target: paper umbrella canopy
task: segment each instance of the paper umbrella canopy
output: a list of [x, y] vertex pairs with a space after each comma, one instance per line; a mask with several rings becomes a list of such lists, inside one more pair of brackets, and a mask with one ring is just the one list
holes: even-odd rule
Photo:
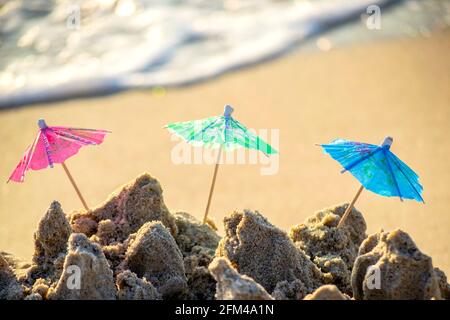
[[391, 137], [387, 137], [380, 146], [370, 144], [337, 139], [328, 144], [320, 145], [327, 154], [340, 163], [343, 167], [342, 173], [349, 171], [361, 184], [361, 186], [339, 221], [338, 228], [344, 224], [350, 213], [354, 205], [364, 188], [382, 196], [393, 197], [399, 197], [401, 200], [406, 199], [412, 199], [417, 201], [424, 202], [422, 195], [423, 188], [419, 181], [418, 175], [394, 154], [390, 150], [393, 140]]
[[367, 189], [379, 195], [390, 197], [398, 197], [401, 199], [411, 199], [423, 202], [422, 194], [423, 188], [419, 181], [418, 175], [394, 154], [390, 150], [393, 139], [388, 136], [381, 146], [338, 139], [328, 144], [321, 145], [326, 153], [341, 164], [343, 167], [342, 173], [348, 171]]
[[73, 128], [57, 126], [48, 126], [43, 119], [38, 121], [39, 130], [34, 141], [26, 150], [22, 158], [10, 176], [8, 181], [20, 182], [24, 181], [27, 170], [39, 170], [54, 166], [54, 164], [60, 163], [64, 169], [86, 209], [89, 209], [65, 164], [65, 160], [76, 154], [81, 147], [89, 145], [97, 145], [102, 143], [106, 134], [110, 132], [103, 130], [98, 130], [77, 128]]
[[170, 132], [180, 137], [189, 143], [195, 146], [201, 146], [215, 148], [222, 148], [227, 151], [231, 151], [237, 148], [241, 147], [258, 150], [267, 155], [279, 153], [277, 151], [235, 119], [231, 115], [234, 110], [231, 106], [226, 105], [223, 115], [197, 120], [171, 123], [165, 126]]

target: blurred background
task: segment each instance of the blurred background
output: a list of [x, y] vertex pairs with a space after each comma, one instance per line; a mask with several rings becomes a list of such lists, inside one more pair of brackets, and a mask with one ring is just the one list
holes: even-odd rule
[[[273, 58], [300, 46], [304, 49], [329, 51], [332, 47], [382, 39], [417, 36], [429, 36], [432, 32], [446, 29], [449, 24], [450, 1], [436, 0], [410, 0], [404, 1], [382, 0], [314, 0], [310, 1], [256, 0], [71, 0], [65, 1], [37, 0], [0, 0], [0, 52], [0, 108], [80, 96], [104, 94], [130, 88], [183, 85], [209, 79], [224, 72]], [[329, 32], [314, 41], [307, 40], [325, 31]]]
[[[351, 200], [359, 185], [350, 174], [341, 175], [339, 166], [313, 144], [328, 142], [338, 137], [376, 144], [389, 134], [394, 137], [393, 151], [418, 173], [424, 186], [425, 204], [380, 197], [367, 191], [362, 194], [357, 206], [366, 219], [369, 233], [400, 228], [409, 233], [423, 252], [431, 256], [436, 266], [450, 273], [450, 193], [449, 189], [450, 125], [450, 0], [308, 0], [287, 1], [279, 0], [60, 0], [0, 0], [0, 180], [6, 181], [37, 131], [37, 120], [42, 117], [51, 125], [109, 129], [113, 132], [100, 147], [85, 148], [67, 163], [90, 205], [98, 205], [115, 189], [145, 171], [159, 179], [164, 190], [165, 202], [171, 211], [186, 211], [201, 219], [206, 203], [213, 167], [205, 164], [174, 164], [170, 156], [176, 143], [162, 127], [169, 122], [199, 119], [221, 113], [226, 102], [235, 107], [235, 117], [251, 129], [279, 129], [279, 172], [269, 176], [260, 175], [261, 164], [227, 165], [221, 166], [210, 213], [222, 230], [221, 221], [231, 210], [247, 208], [258, 210], [274, 224], [285, 230], [324, 207]], [[24, 184], [0, 184], [0, 249], [29, 259], [33, 251], [33, 233], [39, 220], [53, 199], [60, 201], [64, 210], [69, 212], [82, 206], [59, 165], [52, 169], [28, 173]]]

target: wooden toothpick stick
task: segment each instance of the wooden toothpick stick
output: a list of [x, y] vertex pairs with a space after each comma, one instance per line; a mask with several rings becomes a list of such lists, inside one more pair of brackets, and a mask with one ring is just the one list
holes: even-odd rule
[[338, 224], [337, 228], [339, 228], [343, 226], [356, 202], [364, 188], [364, 187], [362, 184], [361, 186], [353, 199], [347, 208], [345, 212], [341, 218]]
[[65, 163], [63, 161], [61, 164], [72, 185], [74, 188], [85, 209], [88, 211], [90, 210], [80, 191], [73, 178]]
[[207, 205], [204, 216], [203, 220], [203, 224], [206, 224], [208, 214], [210, 207], [212, 197], [214, 190], [215, 183], [217, 175], [219, 165], [220, 161], [222, 147], [219, 147], [217, 158], [214, 171], [212, 182], [210, 189]]

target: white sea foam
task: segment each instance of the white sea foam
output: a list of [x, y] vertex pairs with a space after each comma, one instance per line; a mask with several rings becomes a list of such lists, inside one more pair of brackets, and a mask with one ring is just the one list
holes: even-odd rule
[[[103, 94], [131, 88], [183, 85], [213, 77], [227, 71], [274, 57], [287, 51], [300, 43], [308, 37], [365, 12], [367, 7], [372, 4], [384, 5], [391, 0], [280, 1], [258, 0], [183, 0], [87, 0], [61, 1], [39, 0], [15, 0], [4, 3], [0, 10], [0, 108], [73, 97]], [[77, 7], [80, 13], [79, 26], [76, 19], [67, 22], [68, 17], [77, 16]]]

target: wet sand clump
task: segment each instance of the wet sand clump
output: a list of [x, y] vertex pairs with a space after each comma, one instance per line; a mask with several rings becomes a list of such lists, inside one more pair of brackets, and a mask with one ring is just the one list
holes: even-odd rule
[[57, 201], [53, 201], [49, 208], [40, 221], [37, 230], [34, 235], [35, 249], [32, 260], [32, 267], [28, 270], [28, 283], [32, 283], [37, 279], [41, 278], [45, 279], [56, 280], [60, 275], [67, 250], [67, 242], [72, 231], [65, 214]]
[[24, 295], [22, 287], [16, 277], [12, 269], [9, 265], [6, 259], [0, 253], [0, 300], [17, 300], [22, 299]]
[[303, 282], [298, 279], [291, 281], [287, 281], [287, 280], [279, 282], [276, 286], [271, 295], [277, 300], [302, 300], [311, 290], [307, 288]]
[[335, 285], [323, 285], [317, 289], [311, 294], [307, 295], [304, 299], [305, 300], [347, 300], [351, 299], [347, 295], [343, 294], [339, 290]]
[[[359, 250], [359, 255], [355, 262], [351, 279], [353, 294], [355, 299], [410, 299], [419, 300], [437, 298], [441, 298], [441, 294], [438, 281], [434, 271], [431, 258], [421, 252], [408, 234], [400, 230], [395, 230], [390, 232], [379, 232], [368, 237], [362, 244]], [[378, 276], [380, 281], [376, 282]], [[370, 267], [376, 269], [367, 269]]]
[[250, 277], [240, 274], [234, 269], [226, 258], [216, 257], [209, 266], [209, 269], [217, 282], [216, 299], [221, 300], [274, 300], [261, 285], [256, 282]]
[[145, 278], [153, 284], [164, 298], [179, 298], [183, 297], [187, 290], [187, 281], [185, 273], [182, 254], [170, 232], [161, 222], [154, 221], [145, 223], [134, 236], [126, 252], [125, 259], [119, 269], [127, 270], [128, 269], [136, 274], [139, 278]]
[[131, 182], [120, 188], [112, 194], [106, 202], [93, 210], [88, 212], [85, 211], [75, 212], [70, 215], [70, 221], [73, 231], [83, 233], [89, 237], [94, 236], [96, 241], [103, 245], [114, 244], [125, 241], [130, 234], [137, 232], [140, 227], [145, 223], [151, 221], [160, 221], [175, 236], [177, 233], [176, 225], [164, 202], [162, 194], [162, 189], [158, 181], [147, 173], [144, 173]]
[[119, 300], [160, 300], [161, 296], [158, 292], [156, 288], [148, 281], [145, 278], [141, 279], [134, 273], [129, 270], [125, 270], [125, 271], [117, 275], [116, 279], [116, 283], [118, 291], [117, 296]]
[[191, 215], [184, 212], [178, 212], [173, 214], [178, 231], [176, 238], [176, 241], [181, 251], [186, 255], [200, 247], [210, 251], [210, 254], [213, 256], [220, 240], [220, 238], [214, 229], [208, 224], [203, 224]]
[[185, 272], [188, 282], [190, 296], [188, 298], [198, 300], [210, 300], [214, 299], [216, 286], [216, 282], [208, 269], [208, 267], [214, 257], [220, 238], [210, 224], [203, 224], [188, 213], [183, 212], [179, 212], [173, 215], [178, 229], [178, 233], [175, 240], [182, 253], [184, 262]]
[[[48, 290], [46, 298], [52, 300], [62, 299], [69, 300], [76, 300], [80, 299], [87, 300], [112, 300], [116, 299], [116, 289], [112, 271], [107, 260], [102, 251], [100, 245], [89, 240], [84, 234], [75, 233], [70, 236], [68, 243], [68, 252], [65, 258], [62, 274], [55, 287], [52, 287]], [[80, 278], [75, 278], [78, 273]]]
[[1, 251], [0, 250], [0, 254], [7, 263], [12, 270], [15, 275], [18, 279], [21, 279], [25, 278], [32, 264], [19, 258], [7, 252]]
[[[242, 212], [236, 211], [224, 219], [225, 230], [226, 234], [219, 244], [216, 255], [227, 258], [239, 273], [249, 276], [264, 287], [269, 292], [273, 292], [275, 288], [279, 291], [286, 287], [292, 282], [296, 283], [296, 288], [301, 288], [302, 292], [296, 295], [298, 297], [311, 292], [322, 284], [323, 276], [319, 269], [309, 259], [304, 252], [295, 246], [286, 233], [269, 223], [267, 219], [256, 211], [245, 210]], [[276, 286], [281, 282], [283, 286]]]
[[434, 273], [438, 282], [439, 287], [441, 294], [441, 298], [446, 300], [450, 300], [450, 285], [447, 280], [447, 278], [444, 272], [438, 268], [434, 268]]
[[328, 283], [333, 283], [342, 291], [351, 295], [351, 288], [350, 281], [353, 265], [358, 253], [359, 246], [366, 237], [366, 223], [361, 213], [354, 208], [352, 210], [345, 225], [341, 228], [337, 229], [337, 224], [347, 208], [348, 204], [344, 204], [320, 210], [315, 215], [310, 217], [303, 223], [295, 226], [290, 229], [289, 236], [298, 248], [303, 250], [323, 273], [324, 273]]

